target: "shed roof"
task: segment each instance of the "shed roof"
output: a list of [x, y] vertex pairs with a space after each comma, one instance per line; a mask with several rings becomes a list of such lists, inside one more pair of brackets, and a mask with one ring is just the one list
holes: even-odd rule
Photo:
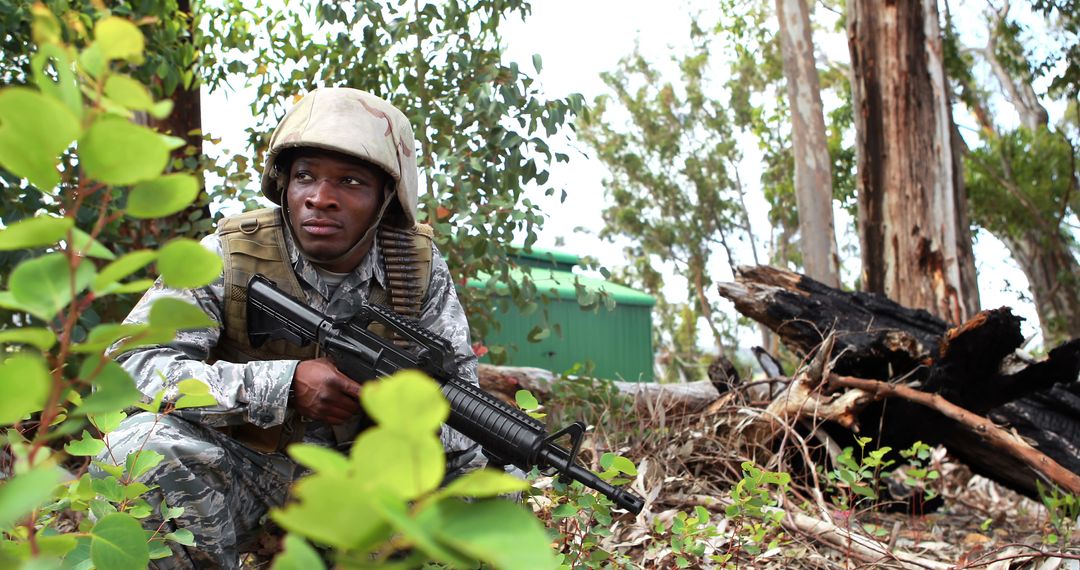
[[[644, 306], [653, 306], [657, 303], [653, 296], [628, 287], [603, 280], [573, 273], [569, 271], [533, 267], [530, 275], [538, 291], [554, 293], [558, 298], [576, 301], [578, 296], [575, 281], [589, 289], [605, 292], [610, 295], [618, 304]], [[479, 274], [476, 278], [468, 280], [468, 286], [481, 288], [487, 286], [488, 276]], [[509, 276], [516, 282], [520, 282], [524, 272], [519, 269], [512, 269]], [[493, 285], [497, 291], [506, 291], [506, 286], [500, 282]], [[560, 254], [564, 256], [570, 256], [570, 254]]]

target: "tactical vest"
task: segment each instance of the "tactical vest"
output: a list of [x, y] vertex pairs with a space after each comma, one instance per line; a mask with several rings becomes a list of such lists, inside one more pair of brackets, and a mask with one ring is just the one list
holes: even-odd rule
[[[218, 224], [217, 232], [221, 243], [224, 265], [223, 332], [211, 355], [212, 359], [238, 363], [260, 360], [306, 360], [318, 357], [316, 346], [299, 347], [282, 340], [268, 342], [256, 349], [249, 343], [247, 331], [247, 285], [253, 274], [260, 273], [272, 280], [284, 291], [303, 301], [304, 295], [292, 266], [285, 242], [283, 225], [280, 208], [266, 208], [227, 218]], [[389, 290], [372, 281], [368, 302], [388, 307], [400, 314], [417, 318], [430, 281], [432, 261], [432, 227], [417, 223], [410, 231], [380, 225], [378, 241]], [[227, 433], [257, 451], [273, 452], [302, 437], [302, 426], [296, 417], [292, 422], [266, 429], [247, 424], [232, 427]], [[383, 336], [388, 336], [380, 325], [373, 324], [369, 329]]]

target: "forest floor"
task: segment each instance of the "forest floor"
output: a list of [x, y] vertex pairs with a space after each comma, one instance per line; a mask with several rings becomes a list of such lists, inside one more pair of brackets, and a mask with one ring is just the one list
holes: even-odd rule
[[[637, 517], [620, 514], [594, 549], [608, 553], [589, 552], [588, 515], [568, 518], [550, 517], [550, 506], [536, 510], [566, 537], [564, 552], [572, 555], [576, 568], [908, 568], [943, 569], [958, 568], [1080, 570], [1080, 531], [1076, 530], [1080, 507], [1076, 497], [1046, 492], [1042, 497], [1028, 498], [976, 474], [938, 449], [927, 448], [907, 459], [894, 450], [877, 454], [871, 441], [845, 454], [820, 426], [792, 425], [766, 446], [748, 443], [743, 432], [748, 420], [763, 408], [733, 398], [702, 413], [636, 407], [609, 394], [603, 397], [565, 397], [551, 403], [557, 415], [585, 416], [594, 427], [592, 448], [584, 450], [582, 459], [597, 469], [600, 453], [610, 450], [637, 460], [639, 472], [631, 487], [646, 498], [646, 511]], [[582, 560], [593, 555], [598, 564]]]

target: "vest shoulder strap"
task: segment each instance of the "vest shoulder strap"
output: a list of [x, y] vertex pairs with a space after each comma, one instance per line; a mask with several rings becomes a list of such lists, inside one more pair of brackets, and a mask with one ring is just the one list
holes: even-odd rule
[[219, 358], [236, 362], [241, 362], [270, 357], [283, 358], [312, 358], [314, 353], [311, 347], [297, 347], [283, 341], [273, 341], [257, 350], [251, 347], [247, 337], [247, 283], [254, 274], [261, 273], [275, 282], [281, 289], [298, 298], [303, 298], [303, 293], [291, 265], [283, 234], [283, 225], [280, 210], [275, 207], [248, 212], [228, 218], [219, 223], [217, 232], [222, 246], [224, 266], [224, 294], [223, 335], [218, 347]]

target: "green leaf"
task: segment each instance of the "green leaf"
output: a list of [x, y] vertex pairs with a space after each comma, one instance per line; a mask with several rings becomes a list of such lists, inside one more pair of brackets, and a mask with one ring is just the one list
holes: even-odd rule
[[212, 406], [217, 404], [216, 400], [210, 392], [209, 386], [201, 381], [193, 378], [180, 381], [177, 385], [177, 389], [182, 396], [175, 402], [175, 408], [180, 409], [196, 407]]
[[57, 339], [55, 334], [51, 329], [36, 327], [24, 327], [0, 331], [0, 344], [25, 344], [33, 346], [42, 351], [47, 351], [54, 345]]
[[[123, 471], [124, 467], [122, 466], [115, 465], [109, 462], [95, 461], [91, 463], [96, 466], [116, 479], [118, 479], [123, 476]], [[92, 481], [100, 481], [100, 478], [96, 478]]]
[[116, 260], [115, 254], [88, 234], [77, 227], [72, 230], [73, 235], [72, 244], [75, 251], [80, 255], [109, 260]]
[[435, 559], [460, 568], [470, 567], [469, 561], [441, 545], [435, 534], [441, 521], [433, 517], [425, 517], [415, 521], [409, 514], [408, 506], [404, 500], [386, 495], [378, 494], [373, 497], [372, 504], [376, 513], [391, 524], [403, 537], [428, 555]]
[[165, 539], [190, 547], [196, 545], [193, 533], [189, 530], [181, 528], [169, 533], [165, 535]]
[[164, 460], [164, 455], [154, 451], [146, 449], [129, 453], [125, 462], [125, 470], [130, 479], [137, 479], [141, 477]]
[[104, 93], [108, 98], [130, 110], [146, 111], [151, 109], [154, 105], [154, 100], [145, 86], [137, 80], [125, 75], [111, 75], [106, 82]]
[[360, 543], [370, 541], [378, 537], [389, 536], [390, 528], [381, 518], [373, 516], [357, 516], [357, 513], [372, 513], [370, 493], [358, 492], [356, 479], [333, 473], [321, 473], [301, 479], [293, 488], [293, 495], [297, 502], [292, 502], [284, 510], [274, 510], [270, 517], [287, 531], [309, 538], [317, 542], [342, 549], [351, 548]]
[[126, 412], [120, 411], [90, 415], [90, 419], [93, 425], [103, 434], [107, 434], [118, 429], [121, 423], [127, 416]]
[[165, 389], [160, 389], [155, 395], [151, 403], [137, 402], [133, 406], [144, 411], [156, 414], [160, 412], [165, 393]]
[[528, 342], [532, 343], [539, 342], [549, 337], [551, 333], [551, 329], [548, 327], [544, 327], [537, 325], [532, 328], [528, 334], [527, 337]]
[[529, 489], [529, 483], [523, 480], [496, 469], [481, 469], [466, 474], [456, 479], [438, 492], [439, 496], [453, 496], [482, 498], [523, 491]]
[[325, 570], [325, 566], [319, 553], [303, 539], [293, 534], [288, 534], [284, 540], [284, 551], [274, 559], [272, 570]]
[[166, 521], [175, 519], [183, 514], [185, 509], [182, 507], [168, 507], [164, 500], [160, 503], [159, 511], [161, 514], [162, 520]]
[[[77, 547], [77, 537], [70, 534], [58, 534], [56, 535], [39, 535], [36, 540], [41, 556], [47, 557], [49, 556], [62, 557]], [[49, 568], [49, 566], [43, 566], [43, 568]], [[24, 565], [22, 570], [26, 570]]]
[[59, 21], [48, 7], [43, 4], [34, 4], [31, 8], [32, 19], [31, 34], [32, 41], [36, 44], [40, 46], [57, 43], [62, 41], [62, 29]]
[[0, 487], [0, 528], [6, 528], [21, 519], [50, 498], [55, 487], [60, 482], [61, 474], [57, 468], [40, 466], [27, 472], [6, 480]]
[[63, 103], [77, 119], [81, 119], [83, 114], [83, 104], [82, 95], [78, 86], [72, 64], [67, 54], [59, 45], [50, 44], [48, 45], [39, 45], [38, 51], [31, 60], [31, 65], [34, 81], [41, 92]]
[[66, 238], [68, 230], [74, 227], [74, 220], [66, 217], [41, 216], [18, 221], [0, 230], [0, 251], [9, 251], [54, 245], [60, 240]]
[[88, 570], [93, 567], [90, 558], [90, 546], [91, 540], [89, 536], [81, 536], [77, 538], [77, 546], [65, 556], [60, 570]]
[[158, 269], [166, 284], [174, 288], [194, 288], [209, 284], [221, 276], [223, 264], [219, 256], [205, 248], [196, 241], [184, 238], [178, 238], [167, 243], [159, 252]]
[[133, 188], [129, 195], [124, 209], [128, 215], [137, 218], [155, 218], [167, 216], [181, 211], [190, 205], [197, 197], [200, 190], [198, 182], [195, 177], [189, 174], [180, 173], [167, 175], [162, 177], [140, 183]]
[[380, 427], [417, 434], [433, 434], [448, 417], [450, 408], [437, 383], [418, 371], [401, 371], [389, 377], [365, 384], [361, 393], [361, 398], [364, 408], [372, 419], [378, 423]]
[[[12, 273], [9, 284], [14, 300], [22, 305], [22, 309], [44, 320], [50, 320], [72, 300], [72, 279], [67, 257], [60, 253], [53, 253], [25, 261], [19, 264]], [[81, 262], [76, 271], [74, 282], [74, 292], [78, 294], [85, 290], [96, 273], [92, 264], [88, 262]]]
[[92, 481], [92, 487], [96, 493], [103, 498], [113, 502], [118, 503], [126, 499], [126, 494], [123, 487], [119, 482], [119, 476], [111, 475], [103, 478], [94, 478]]
[[83, 50], [79, 55], [79, 66], [91, 76], [98, 79], [106, 71], [106, 61], [99, 45], [93, 44]]
[[288, 447], [287, 453], [298, 463], [316, 473], [327, 471], [343, 474], [349, 467], [348, 459], [342, 454], [332, 449], [310, 444], [299, 444]]
[[83, 431], [81, 440], [73, 440], [64, 445], [64, 449], [69, 455], [76, 456], [96, 456], [106, 448], [104, 441], [93, 437], [88, 431], [84, 430]]
[[576, 516], [580, 509], [574, 504], [566, 503], [559, 506], [552, 510], [552, 518], [567, 518]]
[[34, 90], [20, 87], [12, 87], [0, 90], [0, 165], [14, 174], [27, 179], [41, 190], [50, 191], [60, 182], [60, 176], [57, 167], [59, 156], [80, 134], [79, 121], [63, 103]]
[[532, 62], [535, 70], [538, 74], [542, 71], [542, 60], [541, 55], [537, 53], [532, 56]]
[[497, 568], [505, 570], [535, 570], [556, 568], [557, 562], [547, 534], [538, 519], [520, 505], [504, 501], [484, 501], [473, 503], [450, 501], [440, 505], [440, 524], [433, 527], [441, 542]]
[[99, 353], [110, 347], [115, 342], [126, 337], [133, 336], [149, 329], [147, 324], [120, 324], [110, 323], [99, 325], [91, 330], [85, 342], [73, 345], [71, 350], [76, 353]]
[[600, 465], [604, 470], [611, 470], [628, 475], [634, 476], [638, 474], [636, 467], [632, 461], [626, 458], [610, 452], [606, 452], [601, 456]]
[[0, 424], [13, 424], [33, 412], [41, 410], [46, 403], [52, 384], [52, 379], [45, 362], [39, 355], [28, 353], [21, 353], [8, 357], [0, 366]]
[[120, 17], [109, 16], [98, 21], [94, 29], [94, 36], [96, 44], [105, 58], [129, 60], [135, 63], [141, 63], [145, 42], [142, 32], [131, 22]]
[[178, 330], [216, 327], [217, 323], [211, 319], [208, 315], [196, 306], [183, 300], [169, 297], [163, 297], [156, 300], [151, 307], [148, 319], [150, 326], [155, 329], [173, 329]]
[[164, 99], [155, 103], [149, 110], [149, 114], [153, 117], [160, 120], [169, 116], [173, 109], [174, 104], [172, 100], [168, 99]]
[[358, 437], [352, 448], [350, 461], [360, 480], [370, 488], [392, 493], [403, 499], [414, 499], [437, 488], [445, 473], [445, 461], [442, 445], [434, 433], [426, 434], [392, 430], [380, 425], [365, 431]]
[[527, 390], [518, 390], [515, 394], [515, 399], [518, 406], [525, 410], [534, 410], [540, 407], [538, 400]]
[[91, 531], [91, 559], [98, 570], [124, 570], [145, 568], [149, 561], [149, 548], [141, 525], [135, 518], [123, 513], [114, 513], [106, 516], [98, 521]]
[[162, 537], [158, 537], [148, 542], [149, 552], [149, 556], [151, 560], [156, 560], [170, 557], [174, 554], [172, 550]]
[[168, 162], [169, 150], [162, 138], [152, 130], [118, 117], [105, 115], [96, 120], [79, 141], [79, 157], [88, 176], [103, 183], [117, 185], [127, 185], [158, 177]]
[[[134, 381], [128, 373], [117, 363], [109, 359], [87, 358], [80, 369], [80, 378], [86, 381], [91, 381], [94, 389], [92, 393], [84, 398], [81, 405], [72, 413], [76, 414], [100, 414], [117, 412], [132, 405], [140, 400], [142, 395], [135, 386]], [[100, 364], [101, 370], [95, 375], [94, 373]]]

